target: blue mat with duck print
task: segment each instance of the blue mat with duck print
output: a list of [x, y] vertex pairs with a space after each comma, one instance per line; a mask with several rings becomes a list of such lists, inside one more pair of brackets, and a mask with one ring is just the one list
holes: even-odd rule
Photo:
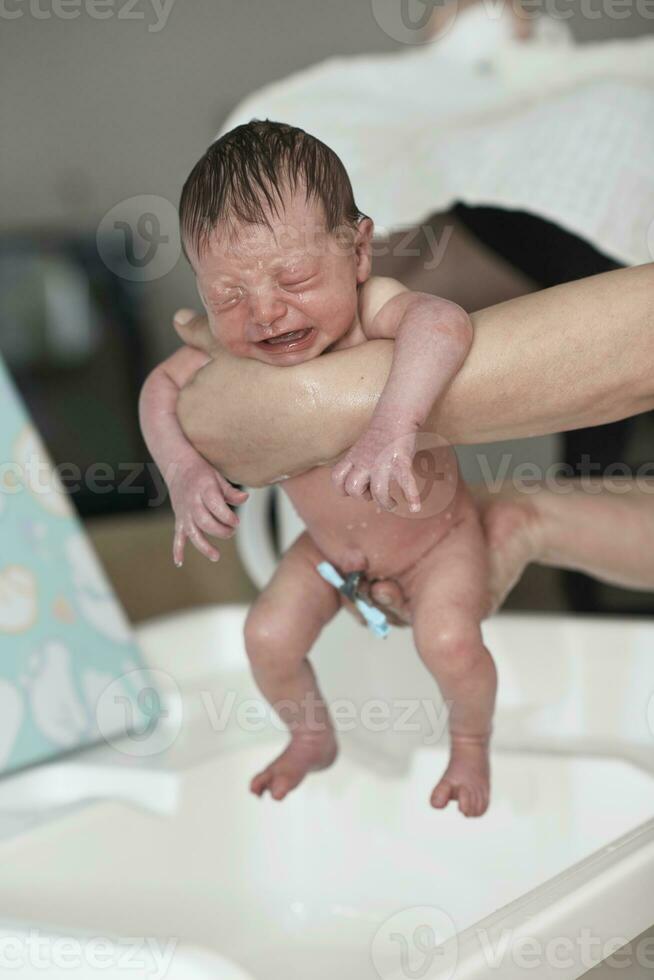
[[130, 730], [140, 732], [155, 723], [159, 707], [129, 626], [16, 391], [11, 379], [0, 359], [0, 772], [16, 769], [104, 739], [109, 741]]

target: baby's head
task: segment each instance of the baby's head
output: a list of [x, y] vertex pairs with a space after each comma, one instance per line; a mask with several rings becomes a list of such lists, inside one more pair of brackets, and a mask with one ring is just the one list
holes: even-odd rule
[[357, 209], [347, 172], [334, 151], [302, 130], [280, 123], [254, 120], [231, 131], [211, 145], [193, 169], [184, 186], [180, 203], [180, 217], [183, 246], [196, 275], [199, 293], [207, 311], [210, 328], [219, 345], [234, 354], [284, 366], [315, 357], [344, 336], [357, 322], [358, 288], [370, 275], [373, 222]]

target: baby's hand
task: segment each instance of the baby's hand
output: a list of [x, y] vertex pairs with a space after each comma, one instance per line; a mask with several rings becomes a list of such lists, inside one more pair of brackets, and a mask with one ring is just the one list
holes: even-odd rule
[[226, 539], [233, 535], [239, 523], [239, 517], [227, 504], [241, 504], [249, 497], [246, 492], [236, 489], [213, 467], [201, 457], [198, 457], [185, 465], [180, 464], [169, 482], [169, 489], [176, 520], [173, 554], [175, 564], [179, 567], [183, 565], [186, 539], [190, 541], [200, 553], [215, 563], [221, 558], [218, 550], [209, 543], [205, 535]]
[[341, 494], [375, 500], [384, 509], [392, 511], [399, 502], [392, 498], [390, 492], [390, 480], [396, 480], [412, 512], [419, 512], [421, 504], [419, 492], [412, 468], [416, 445], [416, 432], [373, 421], [370, 426], [344, 457], [332, 468], [332, 481]]

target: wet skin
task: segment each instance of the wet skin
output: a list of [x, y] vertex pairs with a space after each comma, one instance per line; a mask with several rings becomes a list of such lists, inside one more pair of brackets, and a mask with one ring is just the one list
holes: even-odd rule
[[[212, 559], [218, 555], [203, 535], [230, 536], [237, 523], [226, 503], [238, 503], [221, 477], [186, 444], [179, 442], [164, 401], [221, 351], [283, 367], [382, 337], [395, 339], [394, 365], [369, 428], [334, 467], [322, 466], [280, 482], [307, 528], [283, 557], [273, 579], [250, 609], [245, 628], [246, 647], [258, 686], [288, 726], [292, 737], [288, 748], [251, 782], [252, 791], [281, 799], [311, 771], [330, 765], [337, 753], [332, 725], [307, 656], [322, 628], [341, 607], [340, 595], [317, 574], [316, 565], [326, 558], [344, 573], [360, 570], [369, 578], [394, 578], [405, 595], [417, 650], [436, 680], [449, 707], [451, 761], [430, 796], [437, 809], [454, 799], [465, 816], [482, 815], [489, 803], [488, 750], [496, 688], [495, 666], [481, 639], [480, 625], [489, 605], [486, 547], [477, 511], [459, 473], [454, 451], [434, 434], [417, 436], [422, 423], [464, 359], [470, 340], [460, 309], [440, 299], [412, 294], [392, 280], [370, 279], [371, 222], [362, 222], [346, 247], [306, 250], [296, 244], [320, 238], [321, 210], [297, 196], [286, 201], [282, 220], [271, 215], [271, 227], [251, 226], [212, 236], [207, 248], [191, 255], [199, 290], [208, 314], [208, 333], [185, 338], [196, 350], [185, 349], [152, 384], [142, 406], [145, 436], [163, 472], [175, 460], [176, 474], [169, 481], [177, 521], [176, 558], [181, 559], [186, 537]], [[311, 723], [305, 709], [312, 703]]]

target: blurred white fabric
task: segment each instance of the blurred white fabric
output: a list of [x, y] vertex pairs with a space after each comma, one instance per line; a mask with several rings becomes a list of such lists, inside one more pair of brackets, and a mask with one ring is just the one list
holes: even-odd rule
[[241, 102], [228, 118], [221, 132], [254, 118], [268, 118], [297, 125], [323, 140], [339, 154], [351, 177], [358, 206], [374, 219], [380, 232], [417, 224], [433, 213], [446, 211], [454, 202], [529, 210], [592, 242], [600, 251], [628, 265], [654, 259], [654, 37], [576, 46], [562, 21], [541, 18], [528, 42], [513, 40], [509, 12], [492, 18], [484, 3], [461, 11], [450, 31], [437, 41], [387, 54], [331, 59], [260, 90]]

